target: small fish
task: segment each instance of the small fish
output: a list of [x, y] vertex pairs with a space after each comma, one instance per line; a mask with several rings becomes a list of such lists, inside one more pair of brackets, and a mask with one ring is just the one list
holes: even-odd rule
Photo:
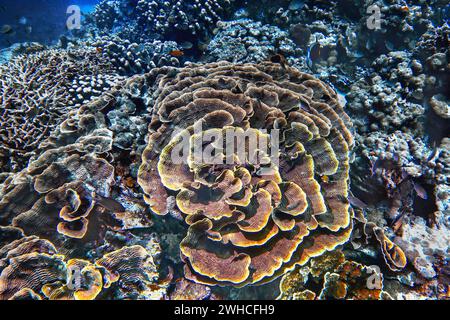
[[124, 179], [125, 185], [129, 188], [133, 188], [135, 186], [135, 182], [133, 178], [129, 177], [128, 177]]
[[173, 50], [169, 52], [170, 55], [174, 57], [180, 57], [184, 56], [184, 52], [181, 50]]
[[309, 54], [310, 54], [310, 59], [313, 61], [318, 60], [321, 56], [322, 47], [320, 43], [317, 40], [316, 43], [311, 46]]
[[401, 7], [400, 8], [400, 9], [402, 12], [409, 13], [409, 11], [410, 11], [408, 6], [406, 5]]
[[31, 34], [32, 32], [32, 27], [30, 26], [26, 26], [25, 31], [27, 34]]
[[193, 48], [193, 43], [188, 41], [187, 41], [180, 43], [180, 46], [184, 49], [188, 50]]
[[357, 207], [363, 209], [368, 207], [369, 206], [362, 201], [351, 194], [348, 195], [348, 200], [349, 202], [352, 206]]
[[440, 151], [439, 149], [436, 145], [436, 141], [433, 141], [432, 146], [432, 151], [428, 157], [427, 160], [427, 162], [434, 160], [440, 155]]
[[97, 202], [100, 205], [106, 209], [113, 212], [125, 212], [126, 210], [123, 206], [122, 204], [121, 204], [117, 201], [113, 199], [101, 196], [101, 195], [96, 194], [95, 193], [94, 198]]
[[9, 34], [13, 33], [13, 28], [9, 25], [3, 25], [0, 29], [0, 33], [3, 34]]
[[400, 216], [398, 219], [394, 220], [393, 224], [392, 222], [392, 229], [393, 229], [395, 234], [397, 234], [401, 233], [401, 231], [403, 224], [403, 216]]
[[29, 22], [28, 21], [26, 17], [22, 17], [20, 18], [19, 18], [18, 22], [20, 23], [18, 24], [25, 25]]
[[320, 56], [321, 46], [317, 39], [316, 40], [316, 41], [312, 46], [308, 47], [307, 52], [307, 64], [310, 69], [314, 71], [315, 69], [315, 62]]
[[321, 176], [321, 178], [322, 182], [327, 183], [329, 183], [329, 176], [325, 175], [323, 176]]
[[423, 186], [415, 182], [413, 182], [413, 186], [415, 191], [419, 197], [425, 200], [429, 199], [426, 191]]

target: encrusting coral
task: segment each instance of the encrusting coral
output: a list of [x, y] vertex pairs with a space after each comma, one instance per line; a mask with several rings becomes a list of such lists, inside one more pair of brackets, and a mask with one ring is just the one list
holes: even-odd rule
[[[240, 286], [268, 281], [299, 264], [305, 264], [310, 258], [331, 250], [348, 240], [352, 229], [351, 213], [347, 199], [348, 188], [349, 152], [353, 144], [350, 119], [345, 113], [332, 89], [312, 76], [285, 65], [281, 56], [274, 56], [270, 61], [254, 64], [234, 64], [223, 62], [202, 65], [190, 64], [181, 69], [163, 69], [164, 75], [157, 77], [148, 144], [143, 153], [138, 181], [144, 192], [146, 201], [154, 212], [163, 215], [172, 211], [180, 211], [190, 228], [180, 247], [185, 266], [185, 277], [200, 283]], [[216, 159], [232, 159], [231, 163], [209, 164], [196, 159], [194, 147], [203, 141], [204, 147], [220, 147]], [[259, 138], [258, 150], [252, 150], [244, 139], [242, 147], [245, 151], [241, 154], [234, 148], [225, 152], [225, 146], [233, 145], [233, 138], [227, 138], [227, 130], [235, 134], [244, 133]], [[278, 165], [262, 146], [274, 145], [276, 137], [266, 131], [279, 130]], [[185, 136], [189, 137], [186, 146], [188, 152], [181, 163], [175, 163], [172, 156]], [[252, 161], [253, 151], [263, 155], [258, 161]], [[222, 137], [221, 142], [211, 141], [211, 136]]]
[[292, 271], [284, 275], [280, 283], [280, 295], [277, 299], [286, 300], [326, 300], [330, 299], [335, 300], [343, 299], [360, 300], [371, 300], [392, 299], [388, 293], [383, 290], [383, 275], [373, 266], [368, 267], [354, 261], [350, 261], [345, 259], [344, 255], [341, 251], [337, 250], [325, 254], [316, 258], [312, 258], [306, 266], [298, 267]]

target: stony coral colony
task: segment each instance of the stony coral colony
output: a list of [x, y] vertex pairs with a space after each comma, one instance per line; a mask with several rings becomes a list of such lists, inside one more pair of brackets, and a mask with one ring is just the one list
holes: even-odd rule
[[[445, 118], [445, 94], [439, 91], [445, 84], [442, 76], [448, 68], [442, 61], [441, 39], [449, 29], [429, 29], [418, 42], [433, 52], [423, 60], [413, 53], [381, 55], [374, 63], [370, 79], [355, 79], [343, 105], [341, 86], [348, 74], [337, 72], [343, 63], [342, 40], [335, 36], [339, 23], [332, 19], [330, 31], [319, 23], [340, 15], [339, 6], [315, 6], [307, 1], [287, 1], [269, 21], [269, 13], [256, 22], [251, 2], [244, 14], [232, 1], [181, 1], [102, 1], [87, 18], [87, 27], [71, 38], [62, 38], [58, 48], [46, 48], [35, 43], [18, 46], [7, 64], [1, 65], [0, 192], [0, 299], [218, 299], [255, 298], [244, 291], [255, 284], [262, 297], [285, 299], [347, 299], [448, 298], [448, 255], [447, 210], [448, 138], [428, 154], [427, 142], [416, 137], [428, 129], [411, 114], [425, 114], [417, 100], [429, 98], [430, 106], [440, 118]], [[219, 164], [197, 163], [188, 157], [181, 164], [170, 157], [183, 135], [189, 136], [187, 148], [191, 156], [196, 142], [211, 133], [225, 137], [227, 130], [251, 132], [271, 145], [270, 130], [279, 131], [278, 161], [249, 162], [250, 150], [245, 149], [243, 159], [232, 153], [235, 162]], [[309, 28], [298, 23], [294, 16], [317, 21]], [[198, 50], [206, 52], [198, 63], [186, 62], [187, 56], [195, 58]], [[346, 58], [356, 53], [355, 44], [346, 44]], [[174, 30], [190, 41], [169, 37]], [[150, 29], [157, 38], [142, 38]], [[266, 292], [275, 284], [279, 295]], [[422, 23], [410, 17], [406, 21], [413, 25]], [[247, 18], [223, 22], [236, 16]], [[399, 76], [399, 86], [390, 85]], [[426, 83], [434, 80], [434, 91]], [[267, 14], [274, 9], [267, 4]]]

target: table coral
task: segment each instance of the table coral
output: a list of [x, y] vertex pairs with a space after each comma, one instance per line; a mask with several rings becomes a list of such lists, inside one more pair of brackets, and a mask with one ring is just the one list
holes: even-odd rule
[[[336, 93], [325, 84], [311, 76], [300, 72], [283, 64], [268, 61], [258, 64], [233, 64], [224, 62], [202, 65], [191, 64], [182, 69], [161, 70], [167, 75], [157, 77], [148, 145], [144, 152], [137, 180], [145, 193], [146, 201], [154, 212], [162, 215], [174, 210], [181, 211], [189, 227], [188, 234], [181, 243], [181, 252], [186, 263], [185, 272], [187, 278], [203, 283], [239, 286], [271, 280], [297, 265], [306, 263], [311, 256], [317, 256], [347, 241], [352, 227], [351, 216], [347, 199], [348, 153], [353, 144], [350, 120], [337, 100]], [[205, 135], [214, 134], [224, 137], [225, 145], [227, 141], [225, 130], [253, 134], [269, 145], [271, 139], [265, 130], [278, 129], [280, 138], [279, 165], [269, 161], [250, 163], [250, 151], [220, 155], [237, 159], [232, 165], [210, 165], [196, 161], [191, 148]], [[188, 145], [189, 154], [183, 163], [174, 163], [171, 154], [186, 133], [190, 137]], [[171, 205], [170, 197], [174, 197], [175, 203]], [[196, 131], [200, 125], [203, 131]]]

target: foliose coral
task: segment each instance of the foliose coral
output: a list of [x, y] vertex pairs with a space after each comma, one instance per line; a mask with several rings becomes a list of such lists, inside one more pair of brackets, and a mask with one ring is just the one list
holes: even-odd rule
[[98, 4], [92, 16], [87, 19], [93, 23], [99, 34], [111, 31], [130, 40], [138, 42], [142, 42], [146, 40], [158, 38], [163, 39], [185, 39], [189, 40], [194, 39], [206, 40], [217, 21], [230, 17], [235, 0], [219, 0], [195, 1], [191, 3], [176, 0], [160, 1], [141, 0], [137, 1], [105, 1]]
[[101, 297], [118, 298], [118, 292], [122, 293], [120, 298], [132, 298], [161, 299], [165, 293], [166, 288], [157, 286], [158, 276], [156, 266], [150, 251], [139, 245], [123, 247], [115, 251], [110, 252], [94, 262], [78, 258], [70, 259], [59, 253], [58, 249], [49, 241], [35, 236], [22, 237], [0, 247], [0, 299], [43, 300], [93, 300]]
[[[175, 210], [183, 214], [190, 230], [179, 246], [186, 264], [185, 271], [186, 277], [202, 283], [239, 286], [266, 281], [280, 275], [297, 264], [305, 264], [311, 256], [317, 256], [347, 241], [352, 228], [351, 215], [347, 199], [348, 187], [349, 151], [353, 144], [350, 120], [337, 100], [336, 93], [324, 83], [282, 63], [278, 55], [271, 60], [258, 64], [233, 64], [225, 62], [202, 65], [190, 64], [181, 69], [161, 69], [162, 75], [157, 77], [148, 144], [143, 153], [138, 181], [145, 194], [145, 199], [155, 213], [163, 215]], [[195, 159], [193, 148], [206, 136], [224, 138], [212, 146], [212, 137], [201, 146], [220, 147], [215, 160], [233, 159], [232, 163], [211, 165]], [[233, 146], [233, 140], [227, 139], [226, 130], [253, 135], [261, 141], [257, 150], [251, 150], [245, 139], [242, 143], [244, 154], [232, 148], [227, 152], [221, 143]], [[277, 140], [263, 130], [279, 130], [279, 167], [261, 143], [268, 146]], [[174, 162], [172, 156], [186, 136], [190, 137], [184, 145], [188, 151], [181, 162]], [[255, 151], [263, 156], [256, 163], [251, 160]]]

